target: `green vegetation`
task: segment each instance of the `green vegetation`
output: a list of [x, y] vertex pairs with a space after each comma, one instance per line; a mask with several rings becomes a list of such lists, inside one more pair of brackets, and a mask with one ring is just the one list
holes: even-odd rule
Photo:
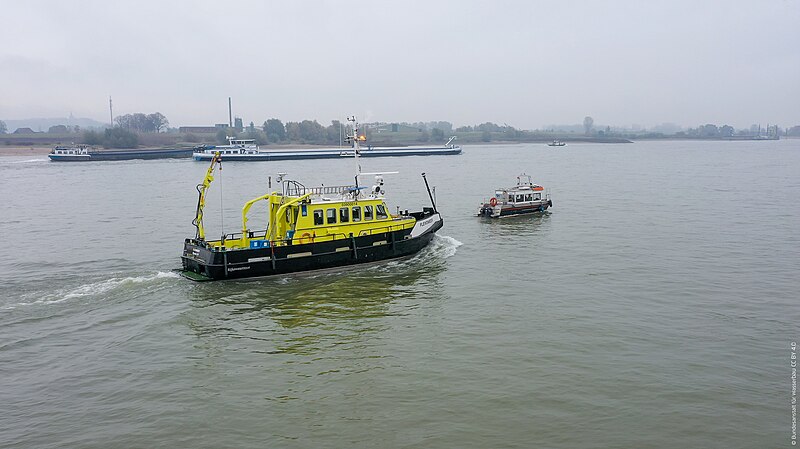
[[750, 129], [746, 130], [736, 130], [731, 126], [727, 125], [718, 126], [714, 124], [705, 124], [694, 128], [690, 128], [686, 131], [680, 131], [675, 134], [676, 137], [691, 138], [710, 139], [723, 138], [721, 139], [733, 138], [754, 137], [759, 136], [770, 137], [774, 138], [782, 134], [779, 126], [768, 126], [764, 129], [757, 125], [752, 125]]
[[[159, 133], [167, 128], [169, 124], [168, 120], [164, 115], [159, 112], [150, 114], [138, 113], [122, 115], [115, 118], [116, 126], [112, 128], [108, 128], [101, 132], [90, 130], [84, 132], [83, 135], [82, 143], [90, 145], [101, 145], [106, 148], [136, 148], [139, 143], [139, 133]], [[58, 125], [51, 128], [51, 132], [54, 128], [59, 129], [59, 127], [64, 125]], [[75, 131], [78, 131], [77, 126]]]
[[90, 145], [101, 145], [106, 148], [136, 148], [138, 145], [138, 136], [134, 132], [118, 127], [106, 129], [103, 133], [92, 131], [86, 131], [83, 135], [83, 143]]
[[[605, 136], [602, 131], [598, 134], [590, 133], [585, 136], [549, 131], [531, 131], [519, 130], [511, 126], [486, 122], [472, 126], [463, 126], [454, 130], [451, 122], [441, 121], [432, 122], [398, 123], [371, 123], [361, 124], [359, 132], [367, 136], [367, 143], [374, 146], [389, 145], [410, 145], [423, 143], [444, 144], [450, 136], [456, 135], [458, 142], [466, 143], [513, 142], [543, 142], [557, 139], [604, 141], [626, 141], [616, 136]], [[227, 143], [229, 137], [240, 139], [253, 139], [260, 145], [274, 144], [339, 145], [351, 131], [350, 127], [334, 119], [327, 127], [314, 120], [307, 120], [283, 123], [279, 118], [270, 118], [257, 128], [253, 122], [239, 130], [232, 128], [223, 128], [216, 132], [214, 139], [217, 144]], [[197, 136], [192, 136], [192, 141], [196, 141]]]
[[282, 122], [278, 119], [273, 118], [264, 122], [262, 127], [267, 136], [269, 142], [280, 142], [286, 140], [286, 135], [284, 126]]
[[165, 116], [159, 112], [154, 112], [156, 113], [148, 114], [140, 113], [128, 114], [116, 117], [115, 120], [117, 127], [128, 130], [147, 133], [152, 132], [158, 133], [167, 128], [169, 124], [169, 122]]
[[234, 133], [229, 129], [217, 133], [217, 140], [233, 134], [239, 138], [255, 139], [258, 144], [300, 144], [337, 145], [346, 133], [346, 129], [339, 121], [335, 120], [327, 127], [321, 125], [315, 120], [304, 120], [300, 122], [288, 122], [284, 125], [282, 121], [276, 118], [271, 118], [263, 123], [260, 128], [256, 128], [252, 122], [248, 128], [239, 133]]

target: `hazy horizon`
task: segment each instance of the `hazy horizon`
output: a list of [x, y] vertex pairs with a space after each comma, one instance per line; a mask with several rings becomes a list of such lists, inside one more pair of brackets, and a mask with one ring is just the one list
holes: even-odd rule
[[108, 97], [114, 97], [114, 116], [137, 112], [163, 112], [173, 126], [228, 122], [227, 99], [232, 96], [234, 115], [259, 124], [272, 116], [286, 121], [317, 120], [322, 124], [354, 114], [362, 121], [407, 122], [444, 120], [460, 126], [490, 121], [523, 129], [538, 129], [554, 124], [579, 124], [587, 114], [601, 125], [654, 127], [668, 122], [690, 128], [704, 123], [729, 124], [738, 129], [758, 124], [800, 125], [800, 2], [785, 0], [700, 2], [678, 1], [661, 4], [618, 2], [575, 4], [528, 2], [404, 2], [397, 4], [326, 1], [266, 4], [242, 1], [221, 5], [210, 1], [182, 3], [80, 1], [65, 3], [39, 1], [2, 5], [7, 21], [0, 33], [5, 45], [0, 51], [0, 120], [16, 120], [40, 117], [84, 117], [109, 122]]

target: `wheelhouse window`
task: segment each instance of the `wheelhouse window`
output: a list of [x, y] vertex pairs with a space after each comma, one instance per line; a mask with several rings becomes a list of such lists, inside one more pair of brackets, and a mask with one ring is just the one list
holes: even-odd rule
[[534, 195], [534, 199], [536, 200], [540, 200], [541, 198], [541, 194], [539, 193], [535, 193]]
[[364, 207], [364, 219], [365, 221], [369, 221], [373, 220], [373, 207], [370, 205]]
[[334, 208], [330, 208], [326, 210], [327, 220], [327, 224], [335, 224], [336, 222], [336, 216], [337, 210]]
[[308, 216], [307, 215], [308, 209], [307, 211], [307, 206], [306, 204], [302, 204], [301, 207], [301, 215], [304, 217]]
[[361, 207], [359, 206], [354, 206], [352, 209], [352, 221], [355, 222], [360, 222], [361, 220]]
[[322, 209], [317, 209], [313, 211], [314, 223], [315, 226], [323, 225], [324, 223], [324, 213]]
[[518, 195], [516, 195], [516, 202], [522, 202], [524, 199], [524, 195], [520, 194]]
[[525, 201], [532, 201], [532, 195], [530, 194], [525, 194]]
[[385, 207], [381, 204], [380, 204], [376, 206], [376, 211], [377, 219], [381, 220], [382, 219], [386, 219], [388, 216], [386, 212]]
[[349, 222], [349, 208], [347, 207], [343, 207], [339, 210], [340, 216], [340, 222], [343, 223]]

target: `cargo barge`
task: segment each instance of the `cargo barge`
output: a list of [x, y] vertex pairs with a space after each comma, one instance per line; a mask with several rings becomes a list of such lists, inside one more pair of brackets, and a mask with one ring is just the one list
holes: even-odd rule
[[194, 150], [193, 148], [183, 149], [166, 148], [158, 149], [137, 149], [115, 150], [101, 150], [93, 149], [87, 145], [75, 145], [73, 146], [56, 146], [48, 155], [51, 161], [68, 162], [104, 161], [117, 160], [156, 159], [190, 158]]

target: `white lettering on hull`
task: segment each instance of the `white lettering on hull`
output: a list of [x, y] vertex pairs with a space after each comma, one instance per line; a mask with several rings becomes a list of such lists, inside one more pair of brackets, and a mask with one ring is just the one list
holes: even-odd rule
[[438, 213], [430, 217], [416, 223], [414, 227], [411, 232], [411, 237], [415, 238], [421, 235], [431, 228], [434, 224], [440, 221], [442, 219]]
[[229, 272], [237, 271], [248, 270], [250, 269], [250, 266], [246, 266], [242, 267], [230, 267], [226, 270]]

